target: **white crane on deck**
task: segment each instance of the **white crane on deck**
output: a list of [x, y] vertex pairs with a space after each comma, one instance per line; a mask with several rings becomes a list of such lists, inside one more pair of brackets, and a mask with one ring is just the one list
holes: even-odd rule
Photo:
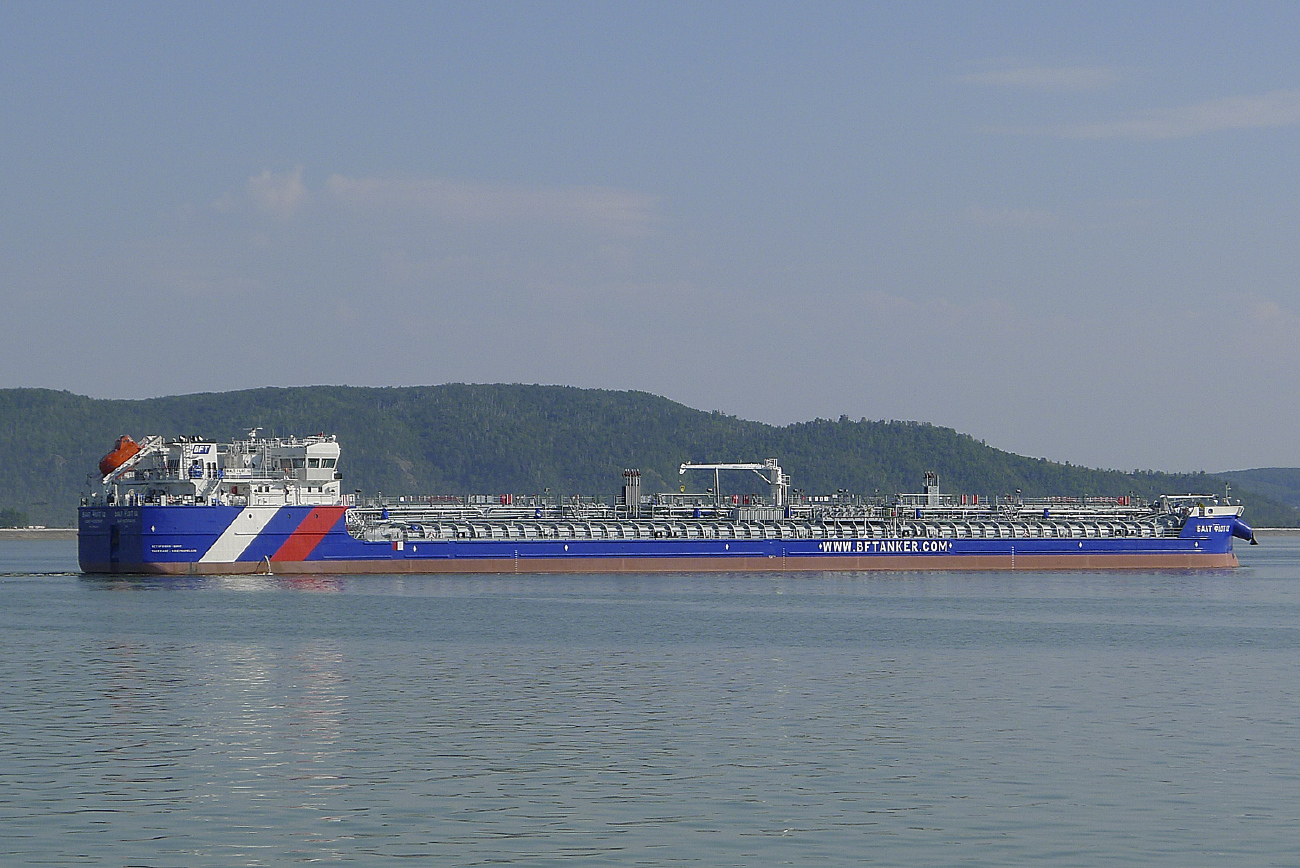
[[715, 497], [720, 505], [720, 470], [750, 470], [760, 476], [771, 487], [773, 506], [780, 508], [786, 505], [786, 492], [789, 482], [789, 478], [780, 467], [777, 459], [766, 459], [763, 463], [736, 463], [704, 464], [682, 463], [679, 468], [679, 475], [683, 475], [689, 470], [713, 470], [715, 474], [715, 484], [714, 489]]

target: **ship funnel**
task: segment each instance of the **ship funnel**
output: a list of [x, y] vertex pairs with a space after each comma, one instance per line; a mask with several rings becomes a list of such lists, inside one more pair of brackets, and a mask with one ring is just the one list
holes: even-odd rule
[[626, 508], [626, 515], [630, 518], [639, 518], [640, 507], [641, 471], [637, 469], [624, 469], [623, 474], [623, 488], [622, 495], [624, 504]]

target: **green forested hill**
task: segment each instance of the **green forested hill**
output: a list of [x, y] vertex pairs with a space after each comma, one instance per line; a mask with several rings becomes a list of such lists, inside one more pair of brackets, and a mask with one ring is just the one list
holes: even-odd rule
[[[97, 462], [119, 436], [200, 434], [217, 439], [234, 438], [259, 425], [266, 434], [336, 433], [342, 445], [345, 486], [369, 493], [537, 493], [548, 487], [555, 493], [611, 494], [619, 487], [623, 467], [640, 467], [647, 492], [677, 487], [679, 463], [780, 459], [796, 487], [816, 494], [843, 489], [866, 494], [919, 490], [924, 470], [938, 470], [943, 490], [995, 496], [1021, 490], [1026, 494], [1100, 495], [1220, 492], [1224, 479], [1208, 475], [1126, 474], [1021, 457], [995, 449], [950, 429], [909, 422], [819, 420], [780, 427], [697, 410], [648, 394], [551, 386], [457, 385], [393, 388], [329, 387], [269, 388], [221, 394], [199, 394], [134, 401], [102, 400], [47, 390], [0, 390], [0, 508], [22, 510], [31, 523], [69, 525], [75, 522], [75, 506]], [[1233, 490], [1248, 504], [1247, 519], [1260, 526], [1297, 525], [1300, 517], [1295, 509], [1253, 492], [1238, 479]], [[737, 489], [756, 490], [757, 476], [732, 480]]]
[[1219, 475], [1232, 480], [1234, 484], [1295, 508], [1300, 508], [1300, 468], [1260, 468], [1256, 469], [1226, 472]]

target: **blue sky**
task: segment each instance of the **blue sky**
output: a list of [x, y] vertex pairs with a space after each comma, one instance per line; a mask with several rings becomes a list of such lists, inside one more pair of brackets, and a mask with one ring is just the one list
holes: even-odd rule
[[269, 5], [8, 3], [0, 7], [0, 302], [0, 387], [41, 386], [104, 397], [135, 397], [273, 385], [534, 382], [652, 391], [696, 407], [777, 423], [825, 417], [916, 419], [954, 427], [1013, 452], [1099, 466], [1180, 470], [1299, 464], [1300, 372], [1300, 7], [1293, 4], [509, 4]]

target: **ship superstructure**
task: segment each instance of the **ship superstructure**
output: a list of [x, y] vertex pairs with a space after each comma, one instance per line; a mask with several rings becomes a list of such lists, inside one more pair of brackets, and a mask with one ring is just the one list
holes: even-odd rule
[[[707, 473], [714, 485], [704, 490], [643, 494], [639, 470], [624, 470], [622, 491], [608, 502], [591, 497], [514, 494], [375, 498], [361, 503], [341, 490], [340, 446], [335, 437], [262, 438], [257, 431], [226, 445], [198, 437], [122, 439], [101, 464], [99, 486], [79, 511], [81, 566], [87, 572], [221, 573], [226, 572], [567, 572], [687, 570], [972, 569], [1235, 566], [1232, 538], [1255, 540], [1238, 504], [1214, 495], [1165, 496], [1151, 504], [1132, 497], [985, 497], [940, 493], [937, 474], [926, 474], [923, 492], [871, 498], [844, 493], [813, 495], [795, 489], [776, 459], [747, 463], [680, 465], [683, 481]], [[722, 475], [740, 472], [759, 475], [765, 493], [723, 494]]]
[[93, 497], [98, 502], [127, 506], [152, 505], [207, 505], [272, 506], [309, 504], [332, 505], [341, 503], [340, 472], [336, 469], [341, 450], [335, 437], [322, 435], [304, 437], [262, 438], [259, 429], [253, 429], [245, 438], [222, 444], [200, 437], [180, 437], [170, 440], [157, 436], [148, 437], [138, 444], [125, 435], [99, 465], [103, 476]]

